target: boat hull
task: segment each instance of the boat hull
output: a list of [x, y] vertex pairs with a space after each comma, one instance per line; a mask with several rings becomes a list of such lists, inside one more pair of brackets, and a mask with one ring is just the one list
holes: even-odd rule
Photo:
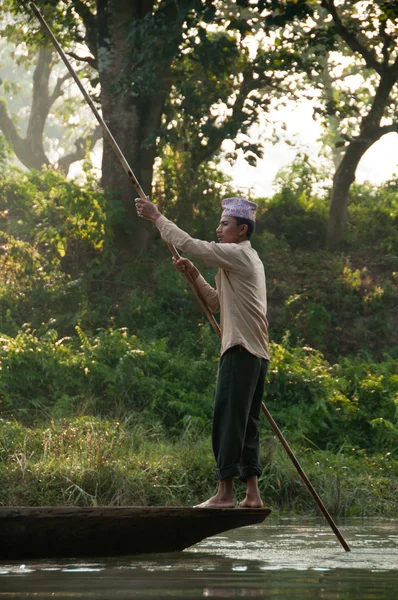
[[111, 556], [180, 551], [208, 537], [236, 528], [261, 523], [271, 512], [269, 508], [255, 509], [211, 509], [183, 507], [0, 507], [0, 560], [22, 560], [34, 558], [61, 558]]

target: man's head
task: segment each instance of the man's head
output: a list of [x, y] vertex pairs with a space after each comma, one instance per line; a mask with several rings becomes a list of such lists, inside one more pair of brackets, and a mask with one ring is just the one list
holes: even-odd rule
[[249, 240], [255, 228], [255, 213], [258, 207], [255, 203], [242, 198], [229, 198], [222, 201], [223, 212], [221, 218], [220, 223], [216, 231], [219, 242], [224, 243], [239, 243], [246, 240]]

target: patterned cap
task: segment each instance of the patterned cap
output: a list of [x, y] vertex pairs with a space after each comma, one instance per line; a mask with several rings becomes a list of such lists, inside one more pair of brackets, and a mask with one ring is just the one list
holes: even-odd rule
[[228, 198], [223, 200], [222, 203], [223, 210], [222, 217], [227, 216], [238, 217], [250, 220], [255, 222], [255, 213], [257, 209], [257, 204], [251, 201], [238, 197], [233, 198]]

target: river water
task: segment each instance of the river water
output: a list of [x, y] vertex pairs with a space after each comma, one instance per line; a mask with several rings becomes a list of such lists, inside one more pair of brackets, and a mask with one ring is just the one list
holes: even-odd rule
[[276, 600], [398, 600], [398, 521], [348, 520], [339, 528], [353, 551], [348, 553], [344, 551], [327, 524], [319, 520], [273, 520], [269, 518], [261, 525], [239, 529], [208, 539], [181, 553], [176, 553], [107, 559], [48, 561], [32, 561], [24, 563], [0, 563], [0, 599], [86, 599], [111, 600], [135, 598], [144, 600], [218, 598], [272, 598]]

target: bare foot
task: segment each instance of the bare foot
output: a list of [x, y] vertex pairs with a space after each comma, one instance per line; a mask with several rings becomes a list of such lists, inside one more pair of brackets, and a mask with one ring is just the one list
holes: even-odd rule
[[244, 500], [239, 504], [239, 508], [262, 508], [263, 505], [258, 487], [258, 478], [255, 474], [251, 476], [247, 477], [246, 484], [246, 496]]
[[244, 500], [239, 504], [239, 508], [262, 508], [263, 504], [260, 497], [256, 498], [249, 498], [247, 495]]
[[233, 499], [231, 499], [216, 495], [212, 497], [206, 501], [200, 504], [194, 506], [194, 508], [234, 508], [235, 506]]

